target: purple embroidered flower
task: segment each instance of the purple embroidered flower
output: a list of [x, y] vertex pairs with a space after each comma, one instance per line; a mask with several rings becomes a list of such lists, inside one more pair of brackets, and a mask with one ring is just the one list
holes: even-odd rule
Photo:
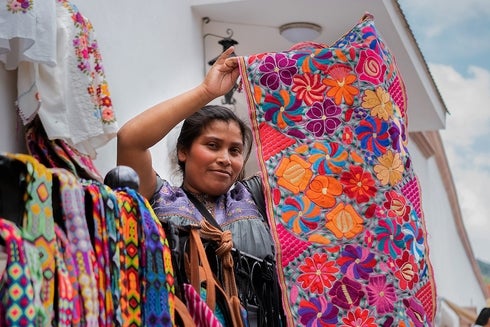
[[326, 297], [320, 297], [318, 298], [310, 298], [309, 301], [302, 300], [299, 305], [298, 313], [300, 316], [300, 321], [304, 326], [311, 327], [317, 326], [328, 327], [335, 327], [338, 321], [337, 314], [338, 316], [339, 309], [331, 304], [333, 303], [327, 303]]
[[377, 313], [381, 315], [392, 312], [394, 307], [394, 303], [397, 299], [395, 291], [393, 284], [388, 284], [385, 275], [378, 275], [369, 277], [369, 284], [367, 287], [367, 292], [369, 305], [376, 307]]
[[320, 137], [326, 134], [332, 135], [336, 130], [341, 123], [340, 116], [342, 111], [330, 98], [326, 98], [323, 102], [314, 102], [310, 109], [305, 115], [310, 119], [306, 126], [307, 129], [311, 132], [317, 137]]
[[272, 90], [277, 90], [282, 83], [288, 86], [292, 84], [293, 77], [297, 72], [296, 61], [287, 57], [287, 56], [281, 53], [273, 55], [269, 55], [265, 58], [263, 60], [258, 69], [263, 74], [260, 79], [260, 83], [266, 87]]
[[335, 282], [332, 288], [329, 292], [329, 294], [332, 298], [332, 303], [345, 309], [349, 309], [353, 306], [358, 306], [361, 300], [365, 295], [362, 285], [358, 282], [350, 279], [344, 276], [341, 280]]
[[374, 254], [367, 249], [359, 246], [347, 245], [341, 255], [336, 261], [339, 266], [341, 266], [341, 270], [347, 277], [355, 279], [367, 279], [376, 264], [376, 260]]

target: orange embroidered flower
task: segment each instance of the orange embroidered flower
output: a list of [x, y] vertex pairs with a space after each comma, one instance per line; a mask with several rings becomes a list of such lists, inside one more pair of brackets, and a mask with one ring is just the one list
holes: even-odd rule
[[343, 99], [347, 105], [352, 105], [354, 100], [354, 96], [358, 94], [359, 90], [354, 86], [352, 85], [357, 79], [356, 75], [352, 74], [351, 68], [345, 65], [339, 64], [333, 66], [329, 69], [328, 74], [333, 78], [325, 78], [322, 83], [330, 87], [327, 93], [327, 96], [332, 97], [337, 105], [340, 105]]
[[351, 205], [347, 205], [347, 206], [343, 203], [339, 203], [336, 207], [331, 210], [326, 216], [327, 220], [326, 227], [338, 238], [352, 238], [362, 232], [363, 228], [363, 221], [361, 217]]
[[377, 86], [376, 91], [366, 90], [365, 94], [363, 98], [362, 107], [366, 108], [371, 110], [371, 115], [377, 117], [386, 121], [392, 117], [394, 112], [392, 103], [390, 97], [389, 93], [382, 88]]
[[402, 176], [404, 171], [404, 167], [401, 159], [399, 154], [389, 151], [382, 156], [378, 158], [379, 163], [373, 167], [377, 177], [380, 181], [383, 186], [389, 184], [392, 186], [396, 184], [402, 180]]
[[329, 208], [335, 205], [336, 201], [336, 196], [342, 194], [342, 184], [335, 178], [330, 176], [322, 175], [314, 177], [310, 184], [306, 194], [314, 203], [320, 206], [325, 208]]
[[310, 169], [310, 164], [299, 156], [294, 154], [290, 156], [292, 157], [282, 159], [276, 171], [276, 175], [278, 176], [278, 185], [283, 187], [292, 192], [296, 194], [304, 190], [307, 186], [309, 181], [313, 174]]
[[306, 74], [298, 75], [294, 76], [293, 81], [292, 91], [295, 92], [298, 99], [303, 99], [304, 103], [310, 106], [315, 102], [321, 102], [324, 97], [324, 92], [327, 87], [323, 85], [320, 79], [320, 74], [316, 74], [304, 73]]

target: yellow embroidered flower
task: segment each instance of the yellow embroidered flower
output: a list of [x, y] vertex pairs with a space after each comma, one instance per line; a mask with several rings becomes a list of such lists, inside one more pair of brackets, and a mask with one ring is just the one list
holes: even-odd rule
[[389, 184], [392, 186], [396, 184], [402, 180], [402, 175], [404, 171], [404, 167], [401, 159], [399, 153], [394, 153], [391, 151], [389, 151], [382, 156], [378, 158], [379, 163], [373, 167], [377, 177], [383, 185]]
[[365, 94], [363, 98], [362, 107], [366, 108], [371, 110], [371, 115], [376, 116], [381, 119], [386, 120], [390, 119], [393, 115], [393, 105], [391, 101], [389, 93], [382, 88], [377, 86], [376, 91], [366, 90]]

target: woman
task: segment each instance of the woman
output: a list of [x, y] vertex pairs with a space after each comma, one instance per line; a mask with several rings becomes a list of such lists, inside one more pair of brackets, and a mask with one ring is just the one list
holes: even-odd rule
[[[234, 51], [231, 47], [221, 55], [212, 67], [201, 84], [187, 92], [153, 106], [126, 123], [118, 132], [117, 164], [131, 167], [138, 173], [140, 182], [139, 192], [149, 200], [156, 214], [161, 221], [170, 221], [179, 225], [197, 224], [204, 219], [203, 214], [190, 198], [195, 198], [207, 209], [223, 230], [231, 231], [234, 247], [260, 259], [273, 256], [273, 242], [264, 219], [257, 208], [250, 192], [242, 183], [236, 183], [243, 172], [244, 165], [250, 151], [252, 138], [250, 129], [229, 109], [217, 106], [205, 106], [212, 100], [227, 93], [235, 84], [239, 74], [236, 58], [228, 56]], [[152, 158], [149, 149], [164, 138], [182, 119], [184, 122], [177, 143], [177, 155], [178, 163], [183, 175], [182, 186], [173, 186], [159, 177], [152, 167]]]
[[[198, 223], [203, 217], [188, 199], [184, 190], [194, 195], [207, 207], [224, 230], [231, 230], [235, 247], [256, 257], [263, 258], [272, 253], [272, 240], [255, 205], [249, 192], [240, 184], [235, 184], [242, 172], [250, 150], [251, 134], [249, 128], [229, 109], [216, 106], [208, 106], [201, 110], [207, 103], [229, 91], [235, 84], [239, 74], [236, 57], [227, 58], [233, 51], [232, 47], [223, 53], [212, 67], [201, 84], [194, 89], [153, 106], [126, 123], [118, 132], [117, 145], [117, 164], [132, 167], [138, 174], [140, 182], [139, 192], [151, 202], [157, 216], [162, 220], [169, 219], [179, 224]], [[178, 187], [171, 186], [167, 181], [161, 179], [153, 169], [150, 148], [165, 137], [176, 125], [186, 118], [177, 142], [177, 154], [179, 166], [183, 174], [183, 184]]]

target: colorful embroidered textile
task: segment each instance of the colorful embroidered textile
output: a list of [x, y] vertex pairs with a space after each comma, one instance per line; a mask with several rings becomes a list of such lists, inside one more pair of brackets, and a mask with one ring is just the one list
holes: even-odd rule
[[25, 127], [25, 138], [28, 152], [41, 163], [47, 167], [52, 168], [63, 168], [68, 170], [79, 178], [96, 180], [102, 183], [103, 179], [89, 156], [79, 153], [63, 140], [59, 139], [53, 140], [49, 140], [39, 118], [37, 118]]
[[99, 310], [98, 321], [98, 326], [102, 327], [109, 326], [113, 326], [114, 308], [112, 293], [112, 287], [110, 265], [111, 260], [109, 252], [109, 236], [107, 230], [104, 200], [101, 193], [102, 187], [94, 183], [92, 183], [84, 186], [86, 197], [86, 202], [88, 207], [86, 211], [90, 210], [92, 214], [87, 219], [91, 219], [90, 223], [93, 227], [92, 240], [94, 247], [94, 251], [98, 269], [95, 277], [97, 285]]
[[84, 204], [84, 191], [80, 183], [73, 174], [64, 169], [58, 168], [52, 168], [51, 171], [59, 180], [61, 201], [62, 215], [68, 240], [72, 245], [72, 250], [75, 258], [79, 287], [78, 294], [80, 294], [83, 307], [82, 322], [75, 321], [75, 323], [83, 323], [87, 326], [98, 326], [99, 307], [96, 281], [95, 276], [98, 268], [96, 262], [95, 255], [88, 229]]
[[197, 327], [221, 327], [223, 326], [213, 312], [192, 285], [188, 284], [184, 284], [184, 293], [187, 307], [190, 314], [194, 322]]
[[63, 252], [60, 248], [69, 245], [61, 241], [66, 238], [62, 229], [57, 225], [55, 225], [56, 240], [58, 245], [55, 255], [56, 263], [56, 272], [57, 294], [56, 298], [57, 304], [57, 309], [55, 313], [55, 321], [56, 325], [62, 327], [71, 327], [73, 318], [74, 306], [74, 294], [73, 285], [71, 282], [69, 269], [67, 266]]
[[143, 326], [172, 326], [174, 321], [174, 304], [173, 299], [174, 291], [174, 278], [169, 245], [162, 227], [146, 199], [134, 190], [127, 188], [126, 190], [133, 198], [139, 210], [141, 218], [141, 237], [139, 249], [140, 251], [142, 287], [141, 292], [145, 299], [143, 306]]
[[248, 98], [251, 120], [258, 149], [258, 159], [264, 178], [269, 219], [277, 250], [278, 271], [288, 323], [292, 326], [305, 325], [341, 326], [362, 323], [372, 326], [432, 326], [435, 313], [436, 298], [433, 274], [429, 258], [419, 184], [407, 150], [405, 89], [393, 56], [377, 32], [372, 16], [366, 15], [353, 29], [331, 47], [310, 43], [296, 45], [293, 50], [275, 53], [263, 53], [239, 59], [244, 88]]
[[[23, 154], [6, 154], [9, 156], [24, 163], [27, 169], [26, 180], [25, 208], [23, 222], [23, 237], [33, 243], [39, 252], [39, 256], [42, 270], [43, 277], [41, 289], [41, 300], [46, 312], [46, 317], [47, 321], [52, 321], [54, 317], [54, 312], [53, 307], [55, 291], [55, 282], [54, 278], [55, 270], [55, 264], [56, 242], [55, 238], [51, 191], [52, 191], [52, 174], [47, 168], [31, 156]], [[43, 314], [36, 317], [43, 320]], [[39, 321], [40, 324], [44, 325], [45, 321]]]
[[43, 63], [52, 66], [56, 65], [56, 19], [55, 0], [0, 0], [0, 61], [4, 63], [7, 70], [15, 70], [21, 61], [30, 62]]
[[31, 278], [20, 229], [13, 223], [7, 220], [0, 218], [0, 237], [4, 243], [7, 256], [6, 268], [1, 277], [0, 286], [0, 326], [36, 326], [35, 322], [36, 312], [34, 305], [34, 291], [31, 282]]
[[56, 54], [56, 66], [51, 67], [43, 64], [24, 62], [18, 68], [18, 95], [17, 104], [25, 125], [31, 121], [37, 112], [50, 140], [59, 139], [64, 140], [80, 152], [95, 158], [97, 149], [115, 137], [118, 128], [101, 57], [93, 27], [89, 20], [80, 13], [76, 6], [65, 0], [56, 0]]
[[137, 206], [131, 195], [121, 189], [116, 191], [120, 213], [120, 219], [118, 225], [119, 231], [121, 235], [120, 246], [121, 261], [120, 282], [119, 286], [121, 291], [121, 314], [123, 327], [133, 327], [142, 326], [141, 305], [141, 282], [139, 273], [140, 265], [140, 258], [138, 253], [140, 228], [139, 221], [139, 215]]
[[55, 224], [55, 229], [56, 237], [58, 244], [58, 248], [63, 259], [66, 265], [69, 280], [71, 285], [72, 293], [71, 307], [72, 311], [70, 317], [70, 312], [67, 313], [67, 320], [69, 317], [71, 326], [76, 327], [80, 326], [82, 311], [82, 304], [80, 294], [79, 295], [80, 288], [78, 280], [78, 273], [77, 268], [76, 259], [73, 254], [72, 245], [69, 241], [65, 233], [62, 228]]

